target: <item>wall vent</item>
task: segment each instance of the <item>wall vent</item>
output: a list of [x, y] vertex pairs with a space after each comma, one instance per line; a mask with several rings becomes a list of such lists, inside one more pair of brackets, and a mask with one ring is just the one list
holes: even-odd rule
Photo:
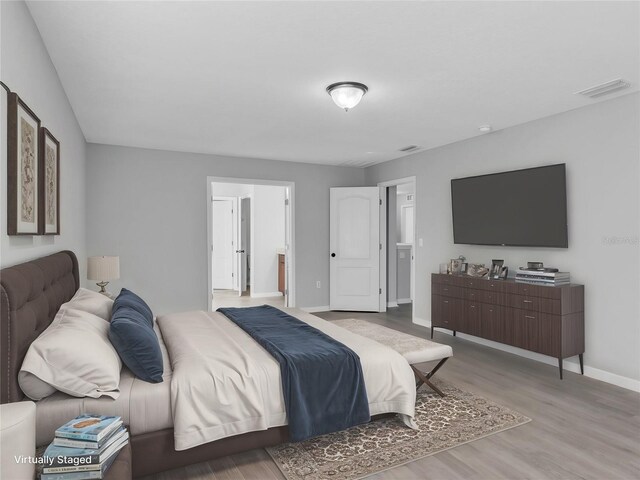
[[590, 98], [597, 98], [606, 95], [611, 94], [620, 90], [625, 89], [630, 87], [630, 83], [627, 82], [621, 79], [617, 79], [596, 85], [580, 91], [574, 92], [574, 94], [586, 96]]
[[405, 152], [406, 153], [414, 151], [420, 148], [419, 146], [415, 145], [409, 145], [398, 150], [401, 152]]

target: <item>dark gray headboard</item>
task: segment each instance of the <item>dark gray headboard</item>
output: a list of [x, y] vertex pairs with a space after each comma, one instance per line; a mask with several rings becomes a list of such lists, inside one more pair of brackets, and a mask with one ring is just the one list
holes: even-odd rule
[[53, 320], [61, 305], [71, 299], [79, 287], [79, 277], [77, 257], [70, 250], [61, 252], [24, 263], [2, 269], [0, 275], [0, 403], [8, 403], [22, 400], [25, 396], [18, 386], [17, 375], [30, 344], [42, 333]]

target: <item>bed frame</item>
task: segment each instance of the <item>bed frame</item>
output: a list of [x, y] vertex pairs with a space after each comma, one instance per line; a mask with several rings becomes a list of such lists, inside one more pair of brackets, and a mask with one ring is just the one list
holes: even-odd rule
[[[71, 299], [80, 286], [77, 257], [70, 250], [61, 252], [14, 266], [5, 268], [0, 271], [0, 381], [0, 404], [26, 400], [25, 394], [19, 388], [17, 379], [19, 370], [30, 345], [52, 322], [61, 305]], [[178, 452], [174, 448], [173, 429], [165, 429], [131, 437], [133, 477], [138, 477], [245, 451], [284, 443], [289, 440], [288, 428], [283, 426], [226, 438]]]

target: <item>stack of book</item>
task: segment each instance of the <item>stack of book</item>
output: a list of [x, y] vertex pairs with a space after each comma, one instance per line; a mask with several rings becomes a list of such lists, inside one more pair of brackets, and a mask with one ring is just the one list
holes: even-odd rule
[[570, 276], [569, 272], [557, 272], [545, 271], [544, 269], [532, 270], [520, 267], [516, 274], [516, 282], [525, 283], [541, 284], [553, 286], [562, 285], [570, 284]]
[[120, 416], [101, 416], [85, 414], [77, 417], [56, 430], [54, 440], [45, 450], [41, 480], [79, 480], [102, 479], [122, 448], [128, 444], [129, 435]]

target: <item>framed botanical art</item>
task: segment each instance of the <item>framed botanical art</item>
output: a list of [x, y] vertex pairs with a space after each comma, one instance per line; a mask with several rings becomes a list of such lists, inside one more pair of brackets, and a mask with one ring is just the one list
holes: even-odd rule
[[39, 234], [40, 225], [39, 220], [39, 163], [38, 159], [40, 138], [40, 120], [26, 104], [13, 92], [8, 94], [7, 145], [7, 234], [12, 235], [35, 235]]
[[47, 128], [42, 127], [40, 137], [40, 179], [41, 183], [40, 194], [40, 233], [44, 235], [60, 235], [60, 144]]

